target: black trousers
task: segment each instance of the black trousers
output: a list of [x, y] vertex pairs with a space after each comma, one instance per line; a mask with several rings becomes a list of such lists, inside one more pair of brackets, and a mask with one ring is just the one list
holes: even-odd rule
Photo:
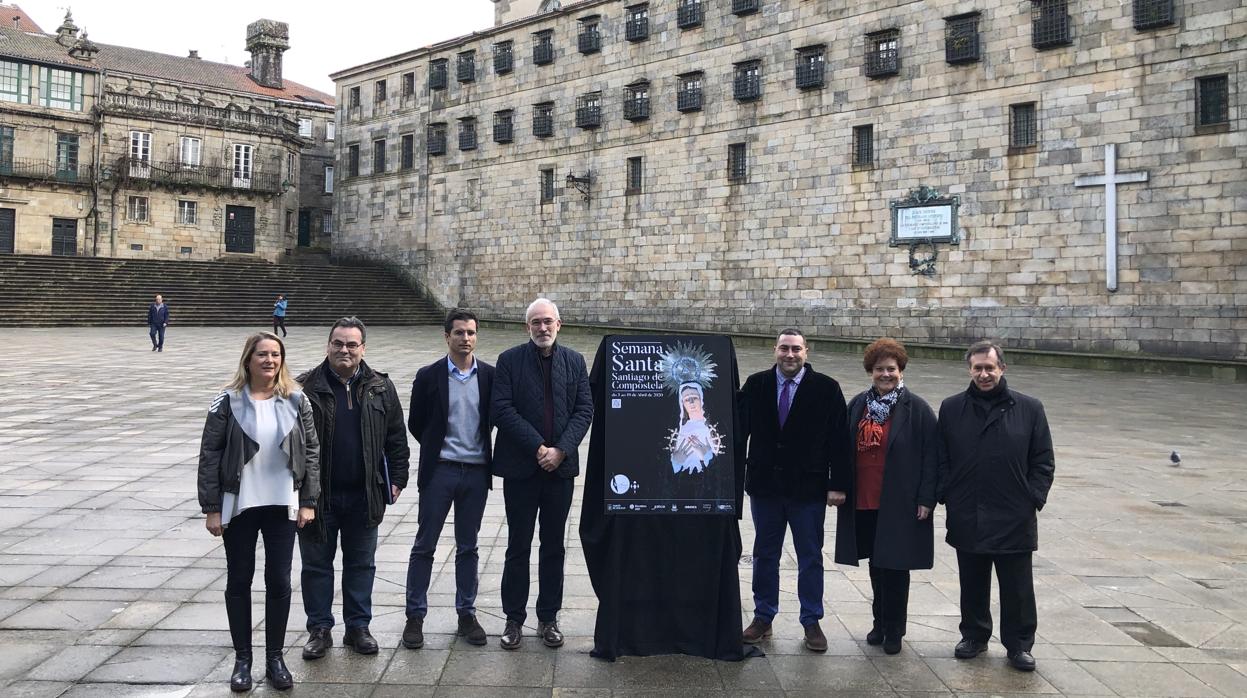
[[251, 589], [256, 563], [256, 545], [259, 535], [263, 535], [265, 555], [264, 569], [265, 587], [265, 645], [268, 652], [280, 652], [284, 646], [291, 596], [291, 565], [297, 525], [289, 519], [288, 508], [284, 506], [265, 506], [247, 509], [231, 519], [223, 534], [227, 565], [227, 579], [225, 599], [232, 643], [236, 652], [250, 652], [252, 628]]
[[[869, 569], [872, 591], [872, 611], [874, 627], [880, 629], [889, 637], [903, 637], [906, 633], [908, 594], [911, 580], [910, 571], [881, 568], [870, 563]], [[857, 510], [855, 526], [859, 559], [868, 557], [873, 559], [873, 549], [876, 537], [878, 510]]]
[[542, 471], [529, 478], [504, 480], [504, 499], [508, 530], [508, 539], [501, 585], [501, 598], [506, 619], [523, 624], [527, 615], [526, 608], [529, 595], [531, 550], [535, 527], [540, 523], [539, 538], [540, 543], [538, 568], [539, 590], [536, 605], [537, 619], [542, 622], [555, 622], [563, 601], [564, 539], [573, 493], [573, 480]]
[[273, 334], [276, 335], [280, 327], [283, 336], [287, 336], [287, 332], [285, 324], [285, 317], [275, 315], [272, 317], [273, 323]]
[[1000, 592], [1001, 621], [999, 634], [1002, 643], [1009, 652], [1022, 651], [1030, 652], [1033, 646], [1037, 622], [1037, 616], [1032, 573], [1032, 552], [1004, 554], [976, 554], [958, 550], [957, 554], [960, 580], [961, 616], [960, 631], [963, 638], [986, 643], [992, 634], [993, 622], [990, 610], [991, 572], [995, 566]]

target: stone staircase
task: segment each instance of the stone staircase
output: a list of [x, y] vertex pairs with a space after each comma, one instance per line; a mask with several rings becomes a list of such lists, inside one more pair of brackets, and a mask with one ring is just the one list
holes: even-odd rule
[[229, 326], [270, 324], [273, 300], [282, 292], [289, 301], [287, 325], [328, 325], [341, 316], [356, 315], [369, 324], [389, 325], [441, 324], [444, 313], [385, 268], [312, 264], [274, 264], [246, 261], [177, 261], [11, 255], [0, 255], [0, 323], [11, 326], [121, 326], [146, 324], [146, 308], [158, 292], [170, 306], [171, 325]]

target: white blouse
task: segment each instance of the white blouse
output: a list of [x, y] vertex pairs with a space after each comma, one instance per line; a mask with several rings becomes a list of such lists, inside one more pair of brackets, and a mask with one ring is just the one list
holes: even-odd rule
[[227, 525], [232, 518], [248, 508], [277, 505], [287, 507], [290, 520], [296, 520], [298, 508], [298, 495], [294, 488], [293, 475], [288, 465], [289, 457], [280, 446], [284, 435], [280, 433], [273, 399], [259, 400], [252, 398], [251, 402], [255, 409], [257, 442], [260, 450], [243, 466], [238, 494], [224, 492], [222, 503], [222, 524]]

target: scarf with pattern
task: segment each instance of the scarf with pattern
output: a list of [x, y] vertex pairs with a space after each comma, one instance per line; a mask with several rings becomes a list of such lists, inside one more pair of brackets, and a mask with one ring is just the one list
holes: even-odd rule
[[890, 417], [890, 413], [904, 391], [904, 384], [903, 379], [898, 385], [896, 389], [880, 397], [873, 387], [868, 390], [866, 407], [858, 426], [857, 443], [857, 452], [864, 452], [882, 446], [883, 426]]

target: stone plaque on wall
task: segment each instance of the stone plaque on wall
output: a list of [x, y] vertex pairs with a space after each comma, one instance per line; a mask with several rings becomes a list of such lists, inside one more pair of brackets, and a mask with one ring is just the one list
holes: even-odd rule
[[925, 242], [946, 242], [957, 244], [960, 240], [958, 220], [959, 196], [942, 196], [937, 190], [925, 186], [920, 186], [903, 199], [894, 200], [890, 205], [892, 213], [892, 230], [890, 245], [894, 246]]

